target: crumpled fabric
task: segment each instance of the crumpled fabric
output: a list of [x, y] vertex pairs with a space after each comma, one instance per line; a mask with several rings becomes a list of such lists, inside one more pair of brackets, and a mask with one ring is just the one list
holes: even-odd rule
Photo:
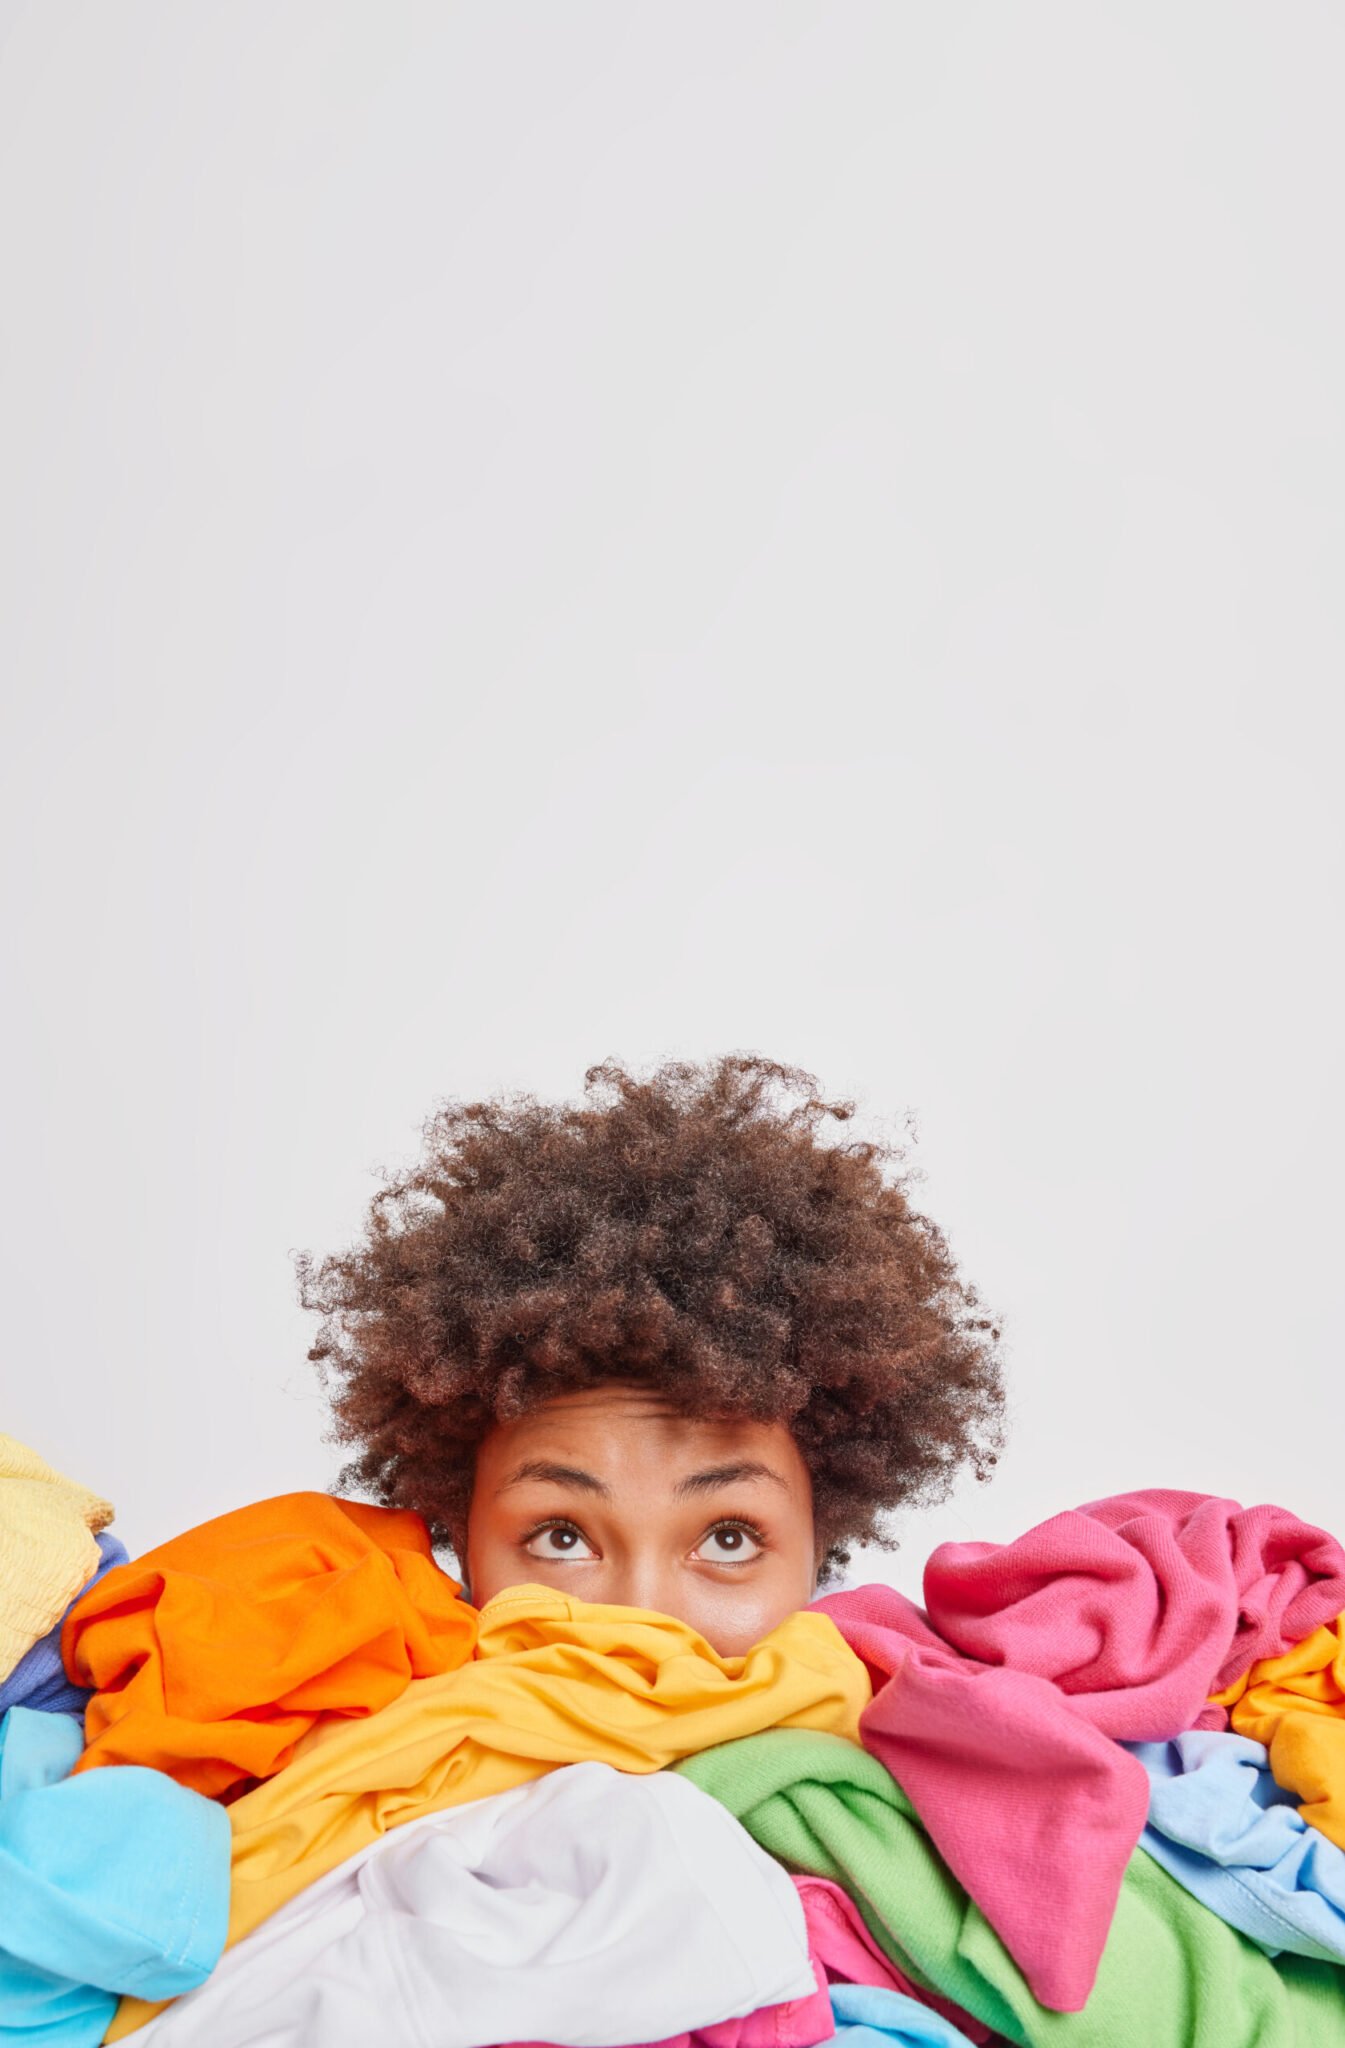
[[1336, 1963], [1345, 1962], [1345, 1852], [1305, 1822], [1292, 1803], [1293, 1795], [1274, 1782], [1264, 1745], [1232, 1733], [1192, 1730], [1165, 1744], [1139, 1744], [1132, 1749], [1151, 1779], [1149, 1822], [1140, 1840], [1144, 1849], [1196, 1898], [1272, 1956], [1286, 1951]]
[[923, 1611], [893, 1589], [871, 1585], [823, 1598], [810, 1610], [828, 1614], [869, 1667], [876, 1694], [861, 1723], [861, 1738], [907, 1791], [944, 1860], [1001, 1936], [1041, 2003], [1061, 2011], [1077, 2011], [1089, 1996], [1129, 1859], [1147, 1820], [1149, 1780], [1122, 1741], [1165, 1740], [1216, 1714], [1208, 1696], [1261, 1657], [1281, 1653], [1345, 1606], [1345, 1552], [1335, 1538], [1275, 1506], [1253, 1507], [1192, 1493], [1155, 1490], [1113, 1497], [1051, 1518], [1010, 1544], [943, 1544], [925, 1565]]
[[112, 1504], [54, 1471], [36, 1453], [8, 1435], [0, 1434], [0, 1682], [10, 1676], [21, 1659], [55, 1627], [68, 1606], [97, 1570], [100, 1561], [95, 1536], [114, 1519]]
[[842, 2048], [914, 2048], [969, 2048], [968, 2037], [947, 2020], [899, 1991], [866, 1985], [840, 1984], [833, 1986], [830, 1995], [835, 2031], [830, 2040]]
[[989, 2027], [931, 1990], [919, 1988], [880, 1947], [866, 1925], [857, 1906], [838, 1885], [824, 1878], [796, 1874], [793, 1880], [802, 1898], [811, 1952], [829, 1984], [853, 1984], [895, 1991], [940, 2013], [957, 2032], [979, 2048], [994, 2040]]
[[1233, 1731], [1267, 1747], [1274, 1780], [1298, 1799], [1301, 1818], [1345, 1850], [1345, 1615], [1340, 1615], [1282, 1653], [1258, 1660], [1250, 1670], [1213, 1697], [1210, 1707], [1227, 1711]]
[[[371, 1722], [326, 1720], [302, 1739], [285, 1770], [238, 1799], [227, 1809], [234, 1833], [229, 1947], [296, 1894], [388, 1831], [430, 1812], [510, 1789], [565, 1764], [594, 1760], [637, 1774], [658, 1770], [703, 1747], [772, 1726], [823, 1728], [856, 1741], [861, 1710], [871, 1695], [866, 1670], [824, 1614], [794, 1613], [744, 1655], [722, 1658], [698, 1633], [678, 1619], [642, 1610], [587, 1602], [534, 1584], [504, 1591], [481, 1610], [476, 1660], [441, 1677], [414, 1681]], [[143, 2002], [127, 2001], [107, 2038], [118, 2039], [153, 2015]]]
[[[803, 1905], [816, 1986], [812, 1997], [762, 2009], [742, 2019], [731, 2019], [653, 2044], [650, 2048], [816, 2048], [816, 2044], [834, 2040], [836, 2020], [829, 1993], [837, 1987], [865, 1986], [902, 1994], [902, 1999], [927, 2008], [930, 2019], [941, 2013], [951, 2032], [933, 2037], [940, 2043], [966, 2041], [976, 2048], [993, 2048], [997, 2039], [982, 2024], [933, 1992], [921, 1993], [874, 1941], [852, 1901], [838, 1886], [825, 1879], [795, 1875], [793, 1881]], [[550, 2042], [515, 2043], [513, 2048], [555, 2048]], [[884, 2017], [901, 2022], [902, 2007], [885, 2012]], [[883, 2036], [919, 2042], [929, 2036]]]
[[229, 1828], [224, 1810], [153, 1771], [131, 1769], [76, 1779], [68, 1775], [83, 1742], [77, 1718], [19, 1707], [7, 1711], [0, 1728], [0, 2041], [37, 2048], [95, 2048], [125, 1991], [165, 1998], [192, 1989], [210, 1973], [223, 1948], [228, 1912]]
[[287, 1764], [299, 1739], [324, 1717], [365, 1718], [393, 1702], [410, 1681], [447, 1673], [472, 1656], [477, 1613], [459, 1597], [459, 1584], [435, 1564], [425, 1523], [418, 1515], [307, 1492], [267, 1499], [207, 1521], [108, 1574], [78, 1600], [63, 1625], [62, 1651], [69, 1680], [94, 1689], [86, 1709], [86, 1746], [78, 1771], [114, 1764], [147, 1765], [208, 1796], [219, 1797], [271, 1776]]
[[768, 1851], [794, 1870], [830, 1878], [857, 1900], [871, 1929], [913, 1983], [953, 2000], [1019, 2048], [1341, 2048], [1345, 2041], [1345, 1977], [1337, 1966], [1288, 1955], [1274, 1962], [1185, 1892], [1143, 1849], [1130, 1858], [1091, 1997], [1081, 2011], [1065, 2013], [1042, 2006], [996, 1932], [944, 1866], [907, 1795], [877, 1759], [848, 1743], [820, 1734], [772, 1731], [688, 1758], [675, 1768], [724, 1802]]
[[[832, 2014], [826, 1979], [815, 1962], [813, 1991], [798, 1998], [758, 2008], [752, 2014], [723, 2020], [646, 2045], [642, 2048], [813, 2048], [831, 2034]], [[554, 2042], [533, 2041], [513, 2043], [511, 2048], [558, 2048]]]
[[[672, 1773], [625, 1774], [588, 1761], [506, 1792], [426, 1816], [384, 1836], [297, 1897], [224, 1957], [209, 1982], [157, 2018], [142, 2036], [146, 2048], [328, 2048], [429, 2048], [471, 2048], [545, 2030], [563, 2048], [604, 2048], [643, 2024], [660, 2035], [708, 2019], [781, 2011], [781, 2000], [818, 2000], [802, 1908], [790, 1879], [717, 1802]], [[819, 2022], [806, 2047], [829, 2030], [825, 1996]]]
[[[0, 1713], [20, 1704], [30, 1710], [82, 1715], [91, 1695], [88, 1689], [73, 1684], [66, 1675], [60, 1653], [61, 1620], [28, 1651], [0, 1687]], [[97, 1583], [107, 1571], [127, 1562], [127, 1553], [121, 1542], [106, 1529], [95, 1540], [100, 1562], [90, 1583]]]
[[[755, 2012], [739, 2018], [730, 2018], [658, 2041], [644, 2048], [813, 2048], [830, 2035], [832, 2023], [831, 2005], [825, 1980], [816, 1966], [813, 1990], [806, 1996], [758, 2008]], [[557, 2048], [557, 2043], [534, 2041], [513, 2044], [513, 2048]]]

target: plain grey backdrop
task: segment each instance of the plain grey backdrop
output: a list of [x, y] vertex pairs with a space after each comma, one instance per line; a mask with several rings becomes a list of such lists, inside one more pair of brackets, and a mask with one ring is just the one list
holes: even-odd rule
[[1345, 311], [1341, 260], [1345, 15], [1326, 4], [798, 4], [798, 0], [520, 1], [3, 1], [0, 10], [0, 659], [3, 676], [3, 1426], [112, 1499], [133, 1549], [249, 1498], [335, 1478], [290, 1253], [347, 1245], [385, 1166], [409, 1161], [435, 1102], [513, 1087], [576, 1099], [588, 1064], [753, 1049], [809, 1067], [880, 1136], [913, 1131], [920, 1199], [1008, 1330], [1011, 1447], [994, 1482], [902, 1524], [903, 1550], [862, 1563], [912, 1590], [936, 1540], [1009, 1536], [1058, 1508], [1128, 1486], [1170, 1484], [1287, 1504], [1341, 1531], [1341, 729]]

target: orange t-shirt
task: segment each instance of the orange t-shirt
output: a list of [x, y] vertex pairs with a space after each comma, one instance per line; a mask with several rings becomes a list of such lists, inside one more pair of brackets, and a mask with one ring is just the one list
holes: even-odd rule
[[445, 1674], [471, 1659], [477, 1638], [477, 1611], [459, 1597], [460, 1585], [435, 1564], [426, 1526], [418, 1515], [307, 1492], [266, 1499], [209, 1521], [108, 1573], [72, 1609], [63, 1625], [62, 1653], [69, 1678], [96, 1691], [86, 1710], [86, 1748], [75, 1770], [122, 1763], [154, 1767], [205, 1795], [218, 1797], [271, 1777], [289, 1761], [298, 1740], [322, 1717], [363, 1718], [392, 1703], [412, 1680]]

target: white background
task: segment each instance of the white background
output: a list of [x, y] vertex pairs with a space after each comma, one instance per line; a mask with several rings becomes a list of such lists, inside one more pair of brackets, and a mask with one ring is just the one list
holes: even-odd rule
[[1340, 1496], [1342, 376], [1343, 15], [1328, 4], [922, 5], [736, 0], [156, 4], [0, 4], [0, 656], [3, 666], [3, 1426], [112, 1499], [133, 1550], [241, 1501], [335, 1477], [290, 1254], [350, 1243], [383, 1166], [407, 1163], [436, 1101], [514, 1088], [576, 1099], [588, 1064], [753, 1049], [808, 1067], [890, 1137], [914, 1116], [921, 1200], [1009, 1331], [1012, 1445], [996, 1479], [905, 1525], [903, 1551], [864, 1564], [914, 1590], [926, 1551], [943, 1536], [1008, 1537], [1055, 1509], [1128, 1486], [1170, 1484], [1284, 1503], [1345, 1532]]

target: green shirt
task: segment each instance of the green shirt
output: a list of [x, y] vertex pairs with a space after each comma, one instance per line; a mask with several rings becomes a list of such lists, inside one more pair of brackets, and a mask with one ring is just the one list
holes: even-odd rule
[[830, 1878], [850, 1893], [879, 1942], [912, 1980], [951, 1999], [1014, 2043], [1043, 2048], [1345, 2048], [1345, 1969], [1292, 1955], [1273, 1960], [1186, 1892], [1140, 1848], [1129, 1864], [1093, 1991], [1083, 2011], [1063, 2014], [1039, 2005], [996, 1933], [944, 1867], [903, 1791], [880, 1762], [841, 1736], [773, 1730], [699, 1753], [675, 1767], [728, 1808], [767, 1851], [793, 1870]]

